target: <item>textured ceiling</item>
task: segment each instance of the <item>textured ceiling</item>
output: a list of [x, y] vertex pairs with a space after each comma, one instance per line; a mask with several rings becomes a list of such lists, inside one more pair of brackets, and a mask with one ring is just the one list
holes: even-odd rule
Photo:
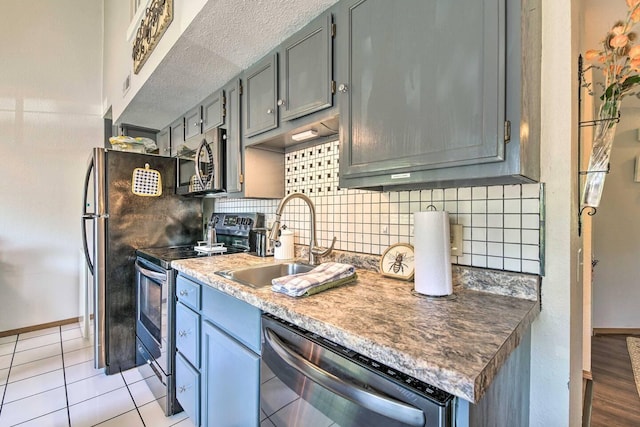
[[338, 0], [209, 0], [137, 94], [116, 120], [119, 123], [127, 123], [159, 129], [163, 128], [231, 79], [241, 71], [254, 63], [276, 46]]

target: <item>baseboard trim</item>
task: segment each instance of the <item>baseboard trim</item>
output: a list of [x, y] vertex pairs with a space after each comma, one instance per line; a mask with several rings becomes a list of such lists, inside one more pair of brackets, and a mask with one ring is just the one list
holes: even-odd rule
[[593, 335], [640, 335], [640, 328], [593, 328]]
[[79, 317], [71, 318], [42, 324], [21, 328], [4, 331], [0, 332], [0, 338], [19, 334], [31, 332], [52, 327], [65, 325], [79, 322]]

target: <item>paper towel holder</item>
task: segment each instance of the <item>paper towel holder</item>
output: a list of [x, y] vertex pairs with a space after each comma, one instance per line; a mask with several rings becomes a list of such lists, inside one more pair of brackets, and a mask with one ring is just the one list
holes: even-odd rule
[[414, 249], [410, 243], [397, 243], [388, 247], [383, 253], [380, 259], [380, 263], [379, 268], [380, 272], [383, 276], [410, 281], [414, 278], [415, 267], [414, 260], [415, 262]]

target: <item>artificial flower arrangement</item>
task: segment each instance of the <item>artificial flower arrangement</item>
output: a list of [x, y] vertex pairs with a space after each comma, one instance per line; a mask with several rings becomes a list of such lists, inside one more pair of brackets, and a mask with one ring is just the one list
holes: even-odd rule
[[595, 208], [599, 205], [606, 175], [608, 171], [610, 154], [617, 124], [620, 117], [620, 107], [622, 99], [627, 95], [634, 94], [634, 90], [640, 82], [640, 45], [634, 45], [637, 36], [632, 30], [640, 21], [640, 0], [626, 0], [628, 9], [626, 18], [615, 23], [601, 42], [601, 49], [588, 50], [585, 54], [585, 59], [595, 63], [591, 67], [603, 69], [604, 81], [602, 88], [602, 93], [599, 97], [601, 102], [595, 122], [595, 127], [592, 151], [586, 176], [585, 185], [582, 197], [582, 206]]

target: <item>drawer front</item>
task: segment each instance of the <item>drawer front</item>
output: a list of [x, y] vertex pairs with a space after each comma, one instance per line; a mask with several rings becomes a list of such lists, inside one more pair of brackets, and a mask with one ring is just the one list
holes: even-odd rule
[[180, 303], [176, 304], [176, 348], [191, 364], [197, 368], [199, 367], [199, 362], [198, 341], [200, 333], [199, 326], [200, 326], [199, 315]]
[[179, 353], [176, 357], [176, 397], [178, 401], [195, 426], [200, 426], [200, 409], [199, 405], [200, 397], [200, 381], [199, 374]]
[[202, 292], [202, 314], [223, 330], [256, 353], [261, 354], [260, 327], [261, 323], [260, 317], [262, 312], [257, 308], [236, 298], [208, 286], [204, 286]]
[[193, 308], [194, 310], [199, 311], [200, 309], [200, 285], [188, 279], [181, 275], [178, 275], [177, 279], [176, 288], [176, 292], [178, 300], [182, 303]]

